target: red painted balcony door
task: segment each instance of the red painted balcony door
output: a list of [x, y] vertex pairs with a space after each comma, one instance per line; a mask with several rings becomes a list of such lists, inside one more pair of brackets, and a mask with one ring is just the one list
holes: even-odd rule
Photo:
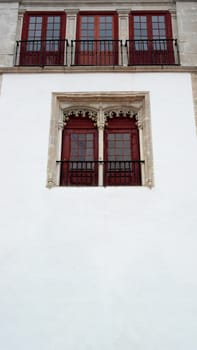
[[105, 130], [104, 139], [105, 150], [104, 155], [105, 162], [104, 163], [104, 185], [107, 186], [125, 186], [141, 185], [141, 171], [139, 141], [139, 136], [138, 129], [136, 125], [136, 119], [122, 118], [114, 118], [109, 121], [108, 125]]
[[144, 65], [149, 64], [174, 64], [173, 42], [172, 38], [171, 17], [169, 13], [165, 12], [160, 13], [156, 12], [148, 13], [136, 12], [131, 14], [130, 21], [130, 35], [129, 54], [130, 60], [129, 64], [140, 64]]
[[37, 13], [33, 14], [27, 13], [24, 17], [24, 21], [22, 37], [20, 56], [20, 65], [38, 65], [42, 66], [47, 65], [64, 65], [65, 29], [65, 14], [59, 13], [53, 14], [49, 14]]
[[77, 117], [69, 120], [68, 125], [64, 128], [63, 132], [62, 141], [62, 148], [60, 186], [98, 186], [98, 165], [97, 161], [98, 157], [98, 143], [97, 130], [94, 126], [92, 121], [87, 118]]
[[100, 14], [96, 15], [84, 14], [80, 14], [78, 18], [78, 30], [76, 47], [75, 56], [75, 63], [79, 65], [114, 65], [118, 64], [118, 41], [114, 42], [116, 35], [116, 26], [117, 16], [113, 14]]

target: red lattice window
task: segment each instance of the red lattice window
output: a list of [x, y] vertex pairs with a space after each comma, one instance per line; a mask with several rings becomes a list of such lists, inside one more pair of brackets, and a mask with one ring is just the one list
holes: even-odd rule
[[[103, 139], [98, 136], [98, 130], [94, 122], [87, 117], [76, 116], [73, 114], [64, 128], [62, 136], [62, 151], [60, 164], [61, 164], [60, 186], [96, 186], [100, 185], [109, 186], [136, 186], [141, 185], [141, 167], [139, 139], [139, 132], [135, 118], [121, 117], [110, 119], [104, 129]], [[98, 153], [100, 156], [98, 159]]]
[[171, 18], [170, 13], [166, 12], [133, 12], [130, 16], [130, 44], [129, 48], [130, 58], [130, 64], [134, 63], [139, 64], [173, 64], [174, 62], [173, 42], [172, 35]]
[[65, 31], [65, 13], [26, 13], [24, 17], [24, 21], [23, 26], [21, 47], [20, 56], [20, 65], [60, 65], [64, 63]]
[[95, 14], [86, 13], [82, 13], [78, 16], [77, 35], [77, 43], [76, 47], [75, 58], [76, 64], [85, 65], [113, 65], [118, 63], [118, 41], [116, 41], [117, 37], [117, 15], [113, 13], [103, 14], [105, 13]]
[[69, 120], [68, 125], [64, 128], [62, 142], [61, 177], [60, 185], [65, 186], [65, 185], [72, 186], [89, 186], [98, 185], [98, 167], [97, 158], [98, 160], [97, 147], [98, 141], [97, 134], [97, 130], [94, 125], [92, 121], [87, 118], [79, 118]]
[[135, 119], [131, 119], [122, 117], [124, 118], [113, 119], [109, 121], [108, 125], [105, 130], [104, 146], [105, 148], [104, 157], [105, 161], [104, 174], [104, 181], [105, 185], [141, 185], [141, 174], [140, 170], [141, 166], [140, 161], [139, 136], [139, 132], [136, 123]]

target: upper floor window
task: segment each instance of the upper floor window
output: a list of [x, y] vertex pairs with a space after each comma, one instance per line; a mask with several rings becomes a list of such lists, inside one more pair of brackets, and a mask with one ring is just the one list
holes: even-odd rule
[[117, 27], [117, 15], [110, 12], [106, 14], [100, 13], [96, 14], [84, 13], [80, 13], [78, 17], [77, 30], [77, 40], [72, 42], [75, 44], [75, 58], [74, 64], [83, 65], [118, 65], [118, 57], [119, 45]]
[[119, 33], [118, 26], [118, 13], [109, 11], [107, 12], [79, 12], [76, 21], [69, 19], [69, 31], [70, 43], [66, 38], [66, 17], [65, 12], [26, 12], [24, 16], [22, 34], [21, 40], [18, 40], [16, 45], [15, 66], [51, 66], [55, 65], [64, 66], [68, 65], [72, 66], [76, 65], [81, 66], [148, 65], [168, 65], [179, 64], [179, 56], [177, 40], [172, 38], [171, 17], [169, 12], [165, 11], [142, 12], [138, 11], [132, 12], [129, 17], [129, 28], [128, 39], [125, 43], [121, 38], [126, 35], [122, 20]]
[[172, 35], [171, 18], [170, 13], [166, 12], [158, 12], [135, 12], [131, 13], [130, 18], [130, 29], [129, 52], [129, 64], [169, 64], [174, 64], [175, 59], [174, 54], [174, 40], [172, 39]]
[[65, 13], [26, 13], [24, 17], [23, 27], [22, 34], [22, 40], [20, 44], [20, 65], [63, 65], [64, 63], [65, 41]]

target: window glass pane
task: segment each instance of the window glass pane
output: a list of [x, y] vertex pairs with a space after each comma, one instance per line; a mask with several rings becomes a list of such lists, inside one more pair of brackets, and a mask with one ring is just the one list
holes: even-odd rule
[[152, 16], [152, 22], [158, 22], [158, 16]]
[[[93, 134], [74, 133], [72, 134], [71, 135], [71, 145], [70, 160], [81, 161], [89, 161], [93, 160], [94, 149], [93, 144]], [[87, 165], [83, 165], [83, 167], [85, 166]]]
[[160, 30], [160, 36], [164, 38], [166, 37], [166, 35], [165, 30]]
[[153, 29], [158, 28], [158, 23], [157, 22], [153, 22], [152, 25], [152, 27]]
[[38, 23], [42, 23], [42, 17], [36, 17], [36, 22]]
[[86, 136], [87, 140], [93, 140], [93, 135], [91, 134], [87, 134]]
[[159, 16], [158, 19], [159, 17], [159, 22], [164, 22], [165, 20], [164, 16]]
[[146, 29], [147, 25], [145, 22], [143, 23], [141, 23], [141, 27], [142, 29]]
[[108, 134], [108, 140], [114, 140], [115, 136], [115, 134]]
[[109, 134], [108, 135], [108, 151], [107, 149], [108, 155], [108, 160], [120, 161], [131, 160], [130, 143], [130, 134], [128, 133], [111, 133]]
[[140, 16], [140, 21], [142, 22], [146, 22], [146, 16]]
[[159, 30], [157, 29], [153, 29], [153, 36], [159, 36]]
[[126, 140], [130, 140], [130, 134], [123, 134], [123, 139]]
[[134, 22], [140, 22], [140, 17], [138, 16], [134, 16]]
[[159, 23], [159, 28], [164, 29], [165, 29], [165, 23]]

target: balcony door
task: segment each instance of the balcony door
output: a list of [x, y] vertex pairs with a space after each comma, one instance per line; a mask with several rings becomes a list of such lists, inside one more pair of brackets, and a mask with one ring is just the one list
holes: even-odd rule
[[65, 29], [65, 14], [59, 13], [54, 14], [48, 13], [37, 13], [33, 14], [27, 13], [24, 17], [23, 31], [22, 35], [22, 39], [20, 51], [20, 65], [38, 65], [42, 66], [47, 65], [64, 65]]
[[80, 14], [78, 18], [78, 23], [77, 38], [75, 52], [75, 64], [80, 65], [118, 65], [118, 41], [115, 41], [116, 37], [116, 28], [117, 16], [113, 14]]
[[163, 64], [174, 64], [173, 42], [172, 37], [171, 18], [169, 13], [159, 12], [161, 13], [156, 12], [148, 13], [136, 12], [131, 14], [130, 21], [130, 33], [129, 54], [130, 60], [129, 64], [143, 65], [150, 64], [154, 65]]
[[60, 181], [61, 186], [98, 186], [98, 143], [97, 130], [90, 119], [82, 117], [78, 117], [70, 119], [63, 131], [62, 140], [61, 172]]
[[108, 125], [105, 130], [104, 137], [105, 150], [104, 155], [104, 186], [130, 186], [141, 185], [141, 165], [140, 160], [139, 137], [139, 132], [136, 124], [136, 120], [123, 117], [124, 118], [118, 117], [120, 118], [114, 118], [109, 121]]

